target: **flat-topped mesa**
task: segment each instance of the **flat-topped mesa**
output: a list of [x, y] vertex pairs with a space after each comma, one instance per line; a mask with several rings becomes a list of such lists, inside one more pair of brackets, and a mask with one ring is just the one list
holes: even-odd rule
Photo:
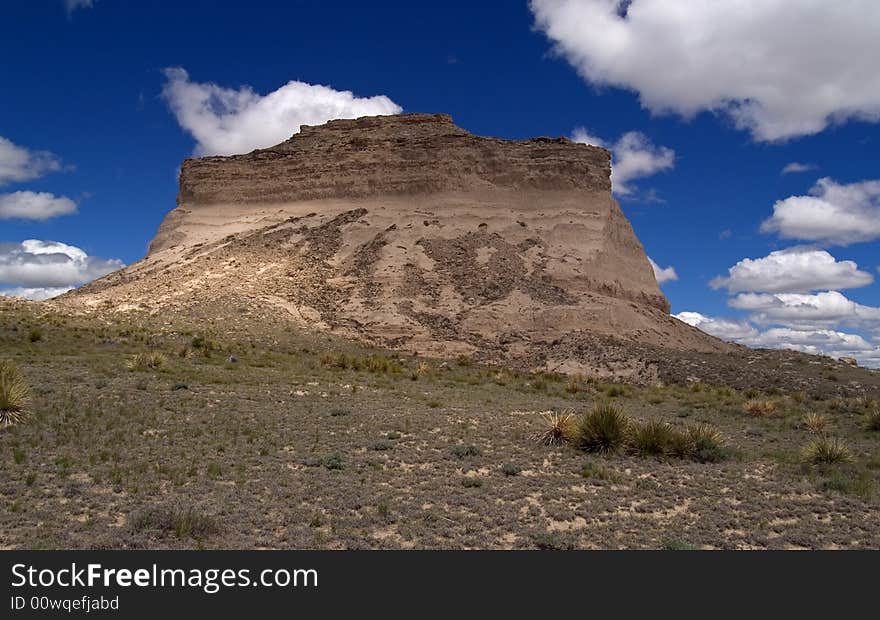
[[619, 375], [647, 372], [645, 363], [621, 367], [614, 356], [589, 354], [585, 338], [612, 336], [642, 343], [687, 349], [720, 350], [722, 343], [672, 318], [643, 249], [611, 193], [609, 153], [603, 149], [550, 138], [515, 141], [475, 136], [456, 126], [448, 115], [409, 114], [333, 121], [317, 127], [304, 126], [299, 133], [279, 145], [242, 155], [188, 159], [182, 167], [178, 207], [166, 217], [144, 260], [64, 297], [65, 303], [200, 315], [225, 325], [291, 322], [425, 355], [448, 357], [466, 353], [529, 367]]
[[[476, 136], [455, 125], [448, 114], [402, 114], [332, 121], [320, 126], [302, 126], [299, 133], [279, 145], [242, 155], [189, 159], [184, 162], [180, 177], [179, 204], [280, 202], [334, 198], [351, 198], [504, 188], [512, 189], [610, 191], [610, 154], [605, 149], [574, 143], [564, 138], [540, 138], [518, 141]], [[271, 174], [256, 174], [258, 170], [271, 170]]]

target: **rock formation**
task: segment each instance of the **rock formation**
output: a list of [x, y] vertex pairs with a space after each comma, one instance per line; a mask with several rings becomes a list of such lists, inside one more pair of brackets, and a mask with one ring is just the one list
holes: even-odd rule
[[69, 294], [61, 302], [77, 306], [179, 313], [206, 306], [240, 320], [288, 321], [422, 354], [445, 356], [473, 354], [524, 361], [532, 367], [596, 371], [596, 360], [580, 356], [572, 343], [583, 337], [600, 335], [659, 346], [706, 351], [723, 350], [725, 345], [673, 319], [641, 245], [610, 191], [610, 155], [606, 150], [561, 138], [515, 141], [475, 136], [456, 126], [448, 115], [405, 114], [334, 121], [317, 127], [306, 126], [282, 144], [242, 155], [185, 160], [181, 170], [178, 207], [169, 213], [142, 261]]

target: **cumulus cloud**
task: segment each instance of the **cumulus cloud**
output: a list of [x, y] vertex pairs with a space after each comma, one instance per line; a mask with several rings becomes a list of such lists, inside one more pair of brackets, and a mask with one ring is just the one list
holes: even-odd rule
[[699, 313], [686, 311], [672, 316], [709, 334], [726, 341], [741, 342], [752, 339], [758, 336], [758, 330], [747, 323], [730, 319], [709, 317]]
[[675, 152], [667, 147], [654, 145], [643, 133], [631, 131], [624, 134], [615, 142], [609, 143], [590, 133], [583, 127], [578, 127], [572, 132], [571, 141], [607, 148], [612, 152], [612, 179], [613, 191], [620, 196], [632, 195], [636, 189], [629, 184], [634, 179], [647, 177], [673, 168], [675, 163]]
[[830, 124], [856, 119], [874, 122], [880, 119], [880, 75], [875, 66], [880, 51], [880, 4], [874, 0], [850, 0], [846, 3], [794, 0], [743, 2], [739, 0], [530, 0], [537, 26], [588, 83], [636, 90], [643, 106], [656, 113], [674, 113], [688, 118], [704, 110], [725, 114], [741, 129], [749, 130], [757, 141], [774, 141], [821, 132]]
[[238, 89], [225, 88], [213, 83], [202, 83], [191, 81], [187, 72], [180, 67], [165, 69], [166, 82], [163, 88], [163, 96], [181, 127], [196, 139], [195, 154], [200, 155], [226, 155], [274, 146], [298, 132], [301, 125], [318, 125], [332, 119], [400, 113], [403, 109], [386, 96], [359, 98], [349, 91], [338, 91], [326, 86], [293, 81], [266, 95], [257, 94], [250, 86], [243, 86]]
[[811, 354], [822, 354], [837, 358], [844, 357], [855, 357], [863, 366], [880, 367], [880, 346], [875, 342], [870, 342], [860, 335], [828, 329], [798, 329], [787, 327], [778, 327], [760, 331], [747, 322], [730, 319], [708, 317], [696, 312], [683, 312], [673, 316], [680, 320], [721, 339], [757, 348], [774, 348], [795, 350]]
[[729, 301], [731, 307], [751, 312], [751, 321], [760, 324], [781, 324], [803, 328], [811, 328], [841, 325], [873, 327], [880, 327], [880, 308], [863, 305], [849, 299], [839, 291], [827, 291], [813, 294], [781, 293], [777, 294], [757, 293], [742, 293]]
[[807, 246], [798, 246], [787, 249], [771, 252], [768, 256], [757, 259], [743, 259], [728, 270], [729, 276], [715, 278], [709, 283], [714, 289], [725, 288], [731, 293], [746, 292], [789, 293], [808, 292], [818, 290], [858, 288], [871, 284], [875, 280], [871, 273], [859, 270], [857, 263], [850, 261], [838, 261], [827, 251]]
[[0, 289], [0, 296], [19, 298], [37, 301], [43, 301], [60, 295], [73, 289], [73, 287], [40, 287], [36, 288], [16, 287], [17, 288]]
[[793, 196], [777, 202], [773, 208], [773, 215], [762, 223], [761, 231], [767, 233], [778, 233], [781, 237], [819, 242], [831, 245], [848, 245], [880, 238], [880, 181], [873, 180], [841, 185], [830, 178], [821, 178], [806, 196]]
[[791, 162], [782, 169], [781, 174], [783, 175], [808, 172], [816, 169], [818, 167], [813, 164], [808, 164], [797, 162]]
[[671, 266], [664, 268], [660, 267], [654, 260], [648, 257], [649, 262], [652, 268], [658, 284], [662, 284], [669, 281], [675, 281], [679, 279], [675, 268]]
[[70, 287], [88, 282], [123, 267], [123, 263], [115, 258], [110, 260], [89, 256], [80, 248], [59, 242], [30, 239], [19, 243], [0, 243], [0, 284], [29, 288], [55, 288]]
[[50, 172], [61, 170], [63, 166], [57, 156], [47, 151], [34, 151], [17, 145], [0, 135], [0, 186], [10, 183], [22, 182], [32, 180]]
[[0, 195], [0, 220], [7, 219], [19, 219], [46, 220], [57, 216], [71, 214], [76, 212], [77, 206], [75, 202], [67, 197], [59, 196], [45, 192], [20, 191]]

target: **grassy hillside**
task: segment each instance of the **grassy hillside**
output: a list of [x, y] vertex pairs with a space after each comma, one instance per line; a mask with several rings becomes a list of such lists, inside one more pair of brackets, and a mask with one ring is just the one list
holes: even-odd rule
[[[733, 389], [723, 381], [692, 381], [640, 388], [554, 374], [534, 374], [475, 364], [467, 359], [444, 362], [366, 348], [326, 336], [287, 330], [236, 336], [155, 319], [115, 321], [59, 316], [29, 304], [0, 306], [0, 357], [20, 372], [30, 390], [24, 419], [0, 431], [0, 546], [11, 548], [782, 548], [880, 547], [880, 427], [875, 374], [823, 360], [813, 371], [842, 389], [812, 391], [763, 381], [760, 388]], [[769, 364], [750, 373], [770, 377], [775, 369]], [[613, 414], [589, 417], [597, 408]]]

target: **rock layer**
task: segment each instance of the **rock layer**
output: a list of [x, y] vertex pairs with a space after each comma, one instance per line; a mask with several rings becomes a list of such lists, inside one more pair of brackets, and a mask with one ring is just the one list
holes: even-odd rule
[[447, 115], [409, 114], [334, 121], [318, 127], [303, 126], [298, 134], [275, 147], [241, 155], [186, 160], [181, 171], [178, 207], [166, 217], [144, 260], [81, 289], [65, 299], [72, 304], [168, 311], [226, 299], [225, 306], [264, 319], [291, 321], [433, 356], [491, 352], [492, 357], [533, 360], [532, 366], [595, 371], [596, 360], [579, 359], [570, 344], [584, 335], [598, 334], [671, 347], [721, 351], [725, 345], [673, 319], [643, 249], [610, 191], [610, 155], [605, 149], [549, 138], [515, 141], [475, 136], [456, 126]]

